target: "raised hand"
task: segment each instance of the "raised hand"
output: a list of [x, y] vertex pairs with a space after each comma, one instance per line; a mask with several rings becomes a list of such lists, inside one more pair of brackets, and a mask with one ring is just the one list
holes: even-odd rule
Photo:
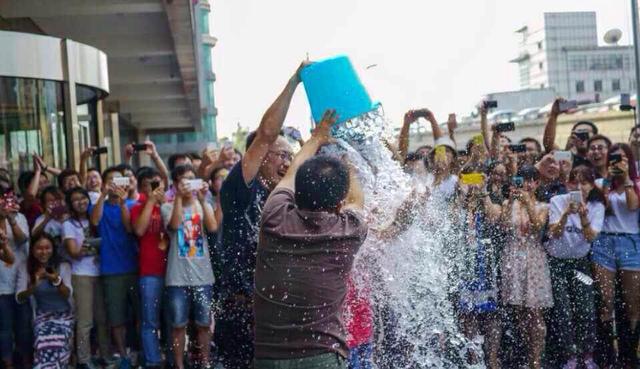
[[331, 136], [331, 128], [336, 122], [338, 118], [335, 110], [330, 109], [325, 112], [321, 121], [316, 127], [313, 132], [312, 136], [319, 140], [321, 144], [327, 143]]
[[555, 99], [552, 105], [551, 112], [550, 112], [552, 115], [557, 116], [561, 114], [562, 113], [560, 110], [560, 104], [566, 101], [564, 98], [563, 98], [560, 97]]
[[93, 146], [85, 148], [81, 154], [81, 159], [85, 159], [85, 160], [91, 157], [94, 153], [96, 149], [96, 147]]
[[144, 141], [144, 143], [146, 146], [146, 148], [145, 153], [150, 156], [154, 156], [158, 154], [157, 151], [156, 144], [151, 141]]

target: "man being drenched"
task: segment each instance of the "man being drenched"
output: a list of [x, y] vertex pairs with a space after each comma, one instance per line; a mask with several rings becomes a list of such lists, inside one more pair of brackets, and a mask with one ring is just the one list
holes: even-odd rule
[[310, 139], [294, 159], [286, 174], [270, 195], [263, 210], [256, 261], [254, 307], [255, 319], [255, 369], [296, 368], [346, 369], [347, 349], [343, 327], [340, 319], [347, 288], [346, 284], [356, 253], [367, 235], [367, 227], [362, 212], [364, 198], [358, 181], [346, 165], [338, 159], [322, 155], [314, 156], [320, 147], [329, 141], [331, 125], [336, 121], [335, 112], [328, 111]]

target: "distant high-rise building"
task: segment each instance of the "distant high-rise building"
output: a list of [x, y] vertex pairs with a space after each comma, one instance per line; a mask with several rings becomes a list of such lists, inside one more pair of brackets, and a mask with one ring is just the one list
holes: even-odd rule
[[600, 101], [623, 92], [628, 92], [634, 90], [633, 47], [613, 45], [599, 46], [598, 41], [596, 12], [562, 12], [560, 13], [545, 13], [543, 20], [524, 26], [516, 31], [521, 37], [519, 56], [510, 61], [519, 65], [520, 89], [553, 88], [559, 96], [584, 102]]

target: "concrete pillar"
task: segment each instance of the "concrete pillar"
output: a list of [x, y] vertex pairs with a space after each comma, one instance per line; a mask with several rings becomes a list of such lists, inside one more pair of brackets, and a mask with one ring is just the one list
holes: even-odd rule
[[122, 163], [121, 150], [120, 144], [119, 123], [119, 118], [117, 112], [111, 112], [110, 114], [111, 134], [112, 132], [111, 139], [112, 156], [114, 164], [118, 164]]
[[[104, 118], [105, 112], [103, 111], [104, 105], [102, 100], [98, 100], [96, 106], [96, 115], [97, 123], [96, 121], [97, 133], [97, 141], [96, 146], [101, 147], [106, 146], [104, 124]], [[105, 155], [99, 155], [98, 163], [94, 163], [94, 165], [98, 165], [99, 169], [102, 171], [108, 166], [107, 158], [109, 154]]]
[[[143, 152], [139, 152], [138, 155], [140, 166], [151, 166], [151, 161], [149, 155]], [[137, 129], [136, 132], [136, 143], [142, 143], [146, 141], [147, 139], [146, 131], [142, 129]]]
[[64, 83], [64, 109], [67, 163], [69, 168], [79, 169], [80, 157], [80, 147], [79, 132], [80, 128], [78, 123], [77, 112], [76, 85], [76, 79], [75, 72], [77, 69], [74, 56], [76, 50], [73, 41], [64, 38], [61, 42], [63, 61], [63, 69], [67, 83]]

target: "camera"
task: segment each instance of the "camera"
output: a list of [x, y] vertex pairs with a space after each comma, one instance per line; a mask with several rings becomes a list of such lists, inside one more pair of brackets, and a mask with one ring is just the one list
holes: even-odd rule
[[608, 160], [609, 164], [615, 164], [622, 161], [622, 155], [620, 154], [612, 154], [608, 156]]
[[497, 133], [498, 132], [500, 133], [505, 132], [513, 131], [515, 130], [515, 126], [514, 122], [507, 122], [505, 123], [501, 123], [497, 124], [495, 128]]
[[96, 156], [97, 156], [109, 153], [108, 152], [108, 148], [105, 146], [101, 147], [99, 147], [94, 150], [93, 155]]
[[483, 107], [486, 109], [497, 108], [498, 106], [498, 102], [495, 100], [485, 100], [487, 101], [483, 101]]
[[484, 174], [482, 173], [463, 173], [461, 176], [461, 180], [462, 184], [467, 185], [480, 185], [483, 183], [484, 179]]
[[524, 144], [512, 144], [508, 146], [509, 150], [514, 153], [521, 153], [526, 152], [526, 145]]
[[519, 188], [523, 188], [524, 186], [524, 178], [520, 176], [515, 176], [511, 178], [511, 182], [514, 187]]
[[202, 189], [203, 180], [201, 179], [193, 179], [191, 180], [187, 180], [187, 186], [190, 191], [200, 191], [201, 187]]
[[589, 138], [589, 132], [585, 131], [576, 131], [578, 132], [574, 132], [575, 136], [580, 140], [583, 141], [587, 141]]
[[87, 249], [87, 253], [90, 255], [97, 255], [99, 252], [99, 250], [101, 242], [101, 238], [97, 237], [88, 237], [84, 239], [83, 246]]
[[572, 157], [572, 153], [569, 151], [554, 151], [553, 155], [555, 160], [559, 162], [561, 162], [563, 161], [571, 163]]
[[582, 202], [582, 195], [581, 191], [571, 191], [569, 194], [571, 204], [572, 203], [577, 204], [581, 204]]
[[148, 146], [147, 144], [133, 144], [133, 149], [138, 152], [147, 150]]
[[113, 180], [114, 185], [118, 186], [119, 187], [125, 187], [130, 185], [130, 178], [128, 177], [124, 177], [120, 176], [122, 177], [114, 177]]
[[571, 100], [567, 101], [561, 101], [559, 104], [559, 111], [563, 113], [577, 108], [577, 101], [575, 100]]

